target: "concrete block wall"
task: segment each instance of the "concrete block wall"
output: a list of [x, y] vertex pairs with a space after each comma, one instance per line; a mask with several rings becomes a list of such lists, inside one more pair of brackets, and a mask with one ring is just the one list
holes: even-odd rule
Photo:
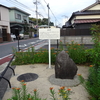
[[[92, 37], [90, 36], [62, 36], [64, 37], [60, 37], [59, 41], [58, 39], [58, 44], [61, 40], [63, 44], [70, 43], [71, 43], [71, 41], [77, 42], [79, 44], [93, 44], [92, 39]], [[51, 40], [51, 44], [57, 44], [57, 39], [53, 40]]]

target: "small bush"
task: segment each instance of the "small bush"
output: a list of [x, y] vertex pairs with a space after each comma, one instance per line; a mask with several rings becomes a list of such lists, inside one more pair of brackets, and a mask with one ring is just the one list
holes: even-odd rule
[[[32, 48], [27, 48], [29, 49], [25, 52], [22, 51], [18, 52], [14, 52], [15, 56], [15, 59], [12, 63], [12, 65], [19, 65], [28, 64], [41, 63], [49, 63], [49, 54], [47, 49], [42, 49], [42, 48], [37, 52], [34, 51], [34, 47], [30, 47]], [[54, 64], [55, 62], [56, 56], [57, 54], [54, 48], [51, 48], [51, 64]]]
[[89, 76], [87, 81], [86, 82], [86, 88], [89, 93], [92, 97], [92, 100], [100, 100], [100, 68], [99, 66], [98, 71], [95, 67], [91, 67], [89, 71]]
[[87, 60], [85, 50], [84, 45], [81, 45], [77, 43], [74, 43], [74, 41], [71, 41], [71, 44], [67, 43], [68, 55], [69, 53], [70, 59], [71, 57], [76, 64], [81, 64], [86, 62]]

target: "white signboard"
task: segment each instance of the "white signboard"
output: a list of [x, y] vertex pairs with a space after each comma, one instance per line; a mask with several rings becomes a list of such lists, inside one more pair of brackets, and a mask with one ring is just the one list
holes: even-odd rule
[[58, 28], [47, 28], [43, 29], [39, 29], [39, 39], [60, 39], [60, 29]]

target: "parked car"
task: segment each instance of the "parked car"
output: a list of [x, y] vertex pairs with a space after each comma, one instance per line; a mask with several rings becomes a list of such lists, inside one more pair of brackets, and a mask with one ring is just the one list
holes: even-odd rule
[[19, 34], [20, 38], [20, 39], [24, 39], [24, 34]]
[[11, 34], [12, 41], [16, 39], [16, 36], [13, 34]]

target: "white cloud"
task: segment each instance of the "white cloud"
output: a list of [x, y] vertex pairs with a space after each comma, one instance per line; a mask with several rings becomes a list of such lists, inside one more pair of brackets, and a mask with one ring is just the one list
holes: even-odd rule
[[[51, 8], [50, 15], [50, 20], [54, 22], [55, 23], [55, 17], [57, 18], [57, 22], [56, 23], [59, 24], [61, 23], [62, 25], [63, 20], [65, 17], [66, 16], [70, 17], [73, 12], [81, 10], [92, 4], [96, 2], [96, 0], [37, 0], [41, 3], [39, 4], [38, 5], [38, 12], [42, 15], [47, 18], [48, 16], [48, 12], [47, 5], [49, 2], [50, 10]], [[5, 5], [8, 6], [14, 6], [18, 7], [18, 8], [26, 11], [32, 15], [30, 16], [36, 17], [36, 15], [34, 11], [36, 11], [36, 5], [32, 3], [37, 1], [35, 0], [0, 0], [0, 3]], [[22, 4], [26, 5], [28, 7], [23, 6]], [[23, 3], [21, 4], [17, 3], [19, 2]], [[53, 15], [52, 13], [53, 11]], [[31, 9], [33, 10], [30, 10]]]

